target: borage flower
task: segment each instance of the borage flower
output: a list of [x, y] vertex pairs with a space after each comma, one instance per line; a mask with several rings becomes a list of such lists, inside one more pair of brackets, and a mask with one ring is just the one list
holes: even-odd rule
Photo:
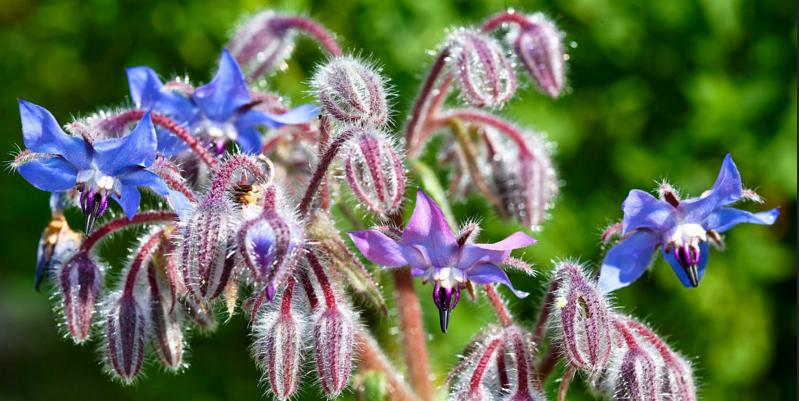
[[[212, 81], [193, 90], [190, 86], [164, 85], [154, 70], [148, 67], [131, 67], [127, 71], [131, 97], [136, 107], [162, 113], [182, 124], [186, 124], [192, 133], [208, 141], [218, 153], [222, 153], [227, 143], [233, 141], [237, 143], [245, 153], [255, 154], [260, 153], [262, 142], [259, 127], [275, 128], [288, 124], [299, 124], [307, 122], [318, 115], [319, 109], [315, 106], [309, 104], [301, 105], [282, 114], [273, 114], [255, 109], [259, 102], [253, 99], [239, 65], [226, 49], [222, 51], [218, 70]], [[178, 142], [168, 132], [158, 137], [167, 136], [159, 148], [160, 153], [174, 154], [185, 148]]]
[[51, 192], [60, 192], [75, 188], [80, 192], [80, 205], [87, 218], [87, 232], [95, 220], [107, 210], [109, 197], [113, 198], [122, 208], [129, 219], [137, 212], [140, 201], [140, 194], [137, 187], [148, 187], [160, 195], [167, 196], [168, 189], [158, 176], [147, 169], [153, 163], [156, 153], [156, 135], [149, 114], [145, 115], [135, 128], [128, 134], [122, 137], [94, 141], [69, 135], [61, 129], [52, 114], [40, 106], [20, 100], [19, 107], [22, 122], [23, 140], [27, 149], [20, 154], [13, 164], [24, 178], [38, 189]]
[[433, 282], [433, 299], [440, 312], [440, 322], [442, 331], [446, 333], [451, 309], [455, 308], [460, 296], [460, 292], [469, 281], [476, 284], [501, 283], [510, 288], [517, 297], [524, 298], [528, 293], [514, 289], [507, 275], [500, 266], [507, 260], [512, 250], [525, 247], [535, 243], [532, 238], [521, 232], [516, 232], [500, 242], [492, 244], [478, 244], [467, 241], [469, 235], [463, 235], [456, 238], [438, 205], [419, 189], [417, 195], [415, 208], [407, 225], [399, 238], [392, 238], [379, 230], [363, 230], [349, 233], [355, 245], [367, 259], [376, 264], [390, 268], [410, 266], [412, 275], [416, 277], [424, 277], [424, 283]]
[[599, 283], [602, 290], [608, 292], [628, 285], [641, 276], [650, 263], [654, 251], [660, 246], [664, 257], [686, 287], [697, 287], [708, 263], [709, 239], [721, 243], [720, 234], [741, 223], [751, 223], [765, 225], [772, 225], [780, 212], [778, 208], [756, 214], [727, 206], [753, 195], [747, 195], [742, 186], [740, 175], [729, 153], [725, 158], [718, 177], [710, 190], [706, 191], [699, 197], [680, 200], [676, 193], [667, 184], [661, 189], [661, 201], [642, 190], [632, 190], [622, 205], [624, 216], [621, 227], [623, 240], [608, 252], [602, 266]]

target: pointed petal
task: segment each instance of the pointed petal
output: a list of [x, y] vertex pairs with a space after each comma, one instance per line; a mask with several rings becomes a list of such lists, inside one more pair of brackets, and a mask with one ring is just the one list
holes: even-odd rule
[[173, 156], [183, 151], [188, 149], [188, 147], [183, 140], [179, 138], [172, 132], [160, 127], [156, 127], [157, 149], [157, 153], [166, 156]]
[[77, 173], [73, 166], [63, 158], [59, 156], [49, 158], [33, 160], [18, 167], [19, 174], [35, 187], [41, 190], [52, 192], [63, 191], [67, 190], [75, 186]]
[[507, 237], [502, 241], [492, 244], [479, 244], [467, 243], [462, 246], [460, 255], [460, 259], [457, 265], [460, 269], [467, 270], [476, 264], [486, 262], [501, 265], [514, 249], [523, 248], [532, 244], [536, 241], [523, 232], [517, 232]]
[[660, 236], [651, 231], [641, 230], [634, 233], [609, 250], [603, 262], [599, 278], [599, 286], [602, 291], [607, 293], [626, 286], [639, 278], [649, 266], [656, 248], [660, 242]]
[[319, 115], [320, 110], [317, 106], [310, 104], [304, 104], [281, 114], [274, 114], [263, 112], [256, 110], [250, 110], [240, 115], [237, 121], [237, 125], [249, 126], [258, 125], [264, 125], [271, 128], [277, 128], [284, 125], [290, 125], [306, 123]]
[[192, 117], [194, 108], [189, 99], [176, 93], [164, 89], [163, 84], [155, 71], [150, 67], [134, 67], [126, 69], [131, 96], [135, 107], [147, 110], [154, 110], [162, 114], [166, 115], [180, 123], [188, 122]]
[[744, 223], [748, 223], [764, 225], [773, 225], [779, 215], [779, 208], [775, 208], [764, 212], [755, 213], [733, 208], [721, 208], [712, 213], [708, 216], [705, 228], [708, 230], [715, 230], [719, 232], [724, 232], [738, 224]]
[[243, 153], [256, 155], [261, 152], [262, 145], [261, 132], [256, 128], [237, 128], [237, 137], [236, 142]]
[[428, 255], [431, 259], [431, 263], [436, 267], [443, 267], [451, 265], [451, 259], [457, 251], [457, 245], [454, 235], [439, 206], [422, 191], [418, 189], [415, 207], [411, 217], [403, 233], [401, 241], [403, 245], [413, 246], [417, 245], [426, 248]]
[[[690, 279], [685, 271], [673, 255], [673, 252], [665, 252], [661, 250], [665, 260], [669, 263], [680, 280], [686, 288], [693, 288]], [[698, 276], [700, 283], [704, 274], [709, 258], [709, 245], [706, 241], [699, 244], [700, 254], [700, 259], [697, 268]]]
[[624, 216], [622, 223], [622, 234], [625, 235], [634, 230], [643, 228], [664, 232], [674, 224], [676, 209], [669, 204], [656, 198], [648, 193], [640, 190], [631, 190], [622, 205]]
[[227, 121], [237, 109], [249, 103], [251, 99], [244, 76], [235, 60], [225, 48], [222, 53], [217, 73], [211, 82], [196, 89], [193, 95], [195, 102], [207, 117], [216, 121]]
[[681, 203], [680, 208], [684, 217], [684, 221], [691, 222], [701, 222], [718, 208], [728, 205], [737, 201], [741, 198], [743, 188], [739, 171], [733, 161], [730, 154], [727, 154], [724, 160], [718, 176], [712, 188], [704, 193], [699, 197], [685, 200]]
[[519, 298], [523, 298], [530, 294], [528, 293], [514, 288], [506, 273], [499, 267], [491, 263], [482, 263], [466, 271], [468, 280], [478, 284], [500, 283], [505, 285]]
[[157, 147], [155, 130], [148, 111], [138, 124], [130, 133], [123, 137], [98, 141], [94, 143], [95, 155], [95, 160], [99, 169], [107, 175], [114, 176], [131, 167], [145, 167], [151, 165], [155, 158]]
[[365, 230], [361, 231], [351, 232], [347, 235], [349, 235], [355, 245], [364, 256], [371, 262], [384, 267], [400, 267], [408, 265], [408, 263], [402, 254], [400, 245], [394, 240], [377, 230]]
[[134, 168], [122, 172], [118, 177], [118, 178], [123, 186], [140, 187], [145, 187], [162, 196], [169, 196], [170, 191], [161, 178], [156, 174], [148, 170], [141, 168]]
[[64, 132], [50, 112], [42, 107], [19, 99], [19, 110], [22, 124], [23, 140], [26, 147], [33, 152], [61, 155], [78, 170], [89, 168], [91, 160], [91, 153], [90, 148], [83, 139], [71, 136]]
[[124, 213], [128, 219], [132, 218], [138, 210], [141, 196], [136, 186], [128, 185], [123, 185], [120, 191], [122, 195], [118, 196], [115, 193], [112, 198], [120, 205]]

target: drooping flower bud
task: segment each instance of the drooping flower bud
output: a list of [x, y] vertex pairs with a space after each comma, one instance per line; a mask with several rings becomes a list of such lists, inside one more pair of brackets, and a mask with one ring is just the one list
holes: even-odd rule
[[212, 332], [216, 330], [218, 323], [215, 312], [209, 302], [195, 298], [190, 294], [188, 294], [180, 300], [187, 315], [196, 325], [200, 329], [205, 332]]
[[70, 228], [62, 213], [54, 216], [43, 232], [38, 245], [37, 252], [37, 263], [34, 288], [38, 291], [43, 280], [60, 265], [63, 263], [68, 256], [75, 252], [82, 242], [82, 238], [81, 234], [74, 231]]
[[235, 30], [227, 47], [233, 56], [246, 73], [249, 81], [253, 81], [270, 72], [283, 68], [284, 62], [291, 54], [295, 43], [295, 32], [279, 25], [279, 20], [281, 16], [270, 10], [265, 10], [249, 17]]
[[[510, 393], [505, 400], [508, 401], [543, 401], [546, 399], [541, 389], [541, 384], [536, 380], [537, 374], [534, 374], [535, 366], [535, 344], [533, 344], [529, 333], [517, 326], [512, 326], [504, 329], [504, 336], [506, 339], [506, 344], [505, 348], [508, 354], [512, 356], [514, 370], [510, 381], [511, 387]], [[504, 358], [504, 355], [500, 355], [499, 358]]]
[[405, 186], [405, 172], [400, 158], [397, 151], [390, 140], [380, 131], [369, 131], [351, 140], [345, 162], [345, 172], [347, 181], [355, 197], [373, 213], [383, 216], [389, 214], [397, 209], [402, 202]]
[[107, 313], [106, 324], [106, 351], [108, 364], [112, 371], [124, 384], [131, 384], [140, 371], [144, 358], [146, 334], [146, 318], [142, 307], [133, 292], [126, 292], [119, 296], [112, 296]]
[[472, 29], [459, 29], [452, 33], [448, 39], [446, 47], [449, 51], [451, 67], [457, 78], [462, 95], [469, 104], [476, 107], [500, 107], [514, 95], [516, 88], [516, 77], [512, 65], [505, 55], [504, 50], [498, 41], [479, 31]]
[[351, 373], [353, 348], [354, 323], [351, 310], [348, 305], [343, 305], [343, 302], [339, 302], [333, 307], [321, 308], [314, 320], [314, 348], [316, 368], [322, 390], [329, 396], [333, 397], [338, 395], [346, 386]]
[[451, 383], [452, 389], [448, 399], [454, 401], [486, 401], [495, 399], [503, 389], [498, 383], [496, 372], [491, 369], [494, 361], [505, 357], [499, 354], [506, 345], [505, 338], [492, 328], [490, 328], [478, 334], [477, 338], [470, 344], [463, 360], [454, 368], [447, 381]]
[[91, 325], [96, 303], [103, 285], [103, 277], [102, 270], [97, 260], [86, 252], [79, 251], [63, 264], [59, 272], [59, 278], [60, 292], [66, 324], [69, 334], [75, 343], [80, 344], [86, 341], [90, 335]]
[[614, 318], [612, 331], [614, 338], [616, 356], [612, 359], [608, 366], [604, 389], [607, 394], [615, 400], [645, 401], [662, 400], [659, 396], [661, 385], [657, 366], [659, 357], [656, 351], [643, 345], [626, 325], [620, 320]]
[[376, 68], [367, 64], [363, 61], [350, 56], [342, 56], [332, 59], [315, 73], [312, 83], [322, 107], [323, 113], [341, 122], [355, 124], [369, 124], [377, 126], [385, 124], [388, 118], [388, 111], [383, 79]]
[[551, 97], [556, 98], [560, 95], [565, 86], [565, 62], [566, 58], [562, 42], [563, 35], [553, 22], [541, 13], [536, 13], [528, 17], [528, 24], [524, 24], [516, 31], [511, 33], [511, 40], [515, 53], [539, 89]]
[[298, 308], [302, 298], [295, 290], [298, 290], [293, 279], [290, 279], [287, 286], [280, 298], [279, 307], [261, 312], [256, 318], [254, 328], [256, 341], [253, 346], [253, 355], [258, 365], [264, 372], [265, 377], [269, 384], [270, 389], [277, 399], [284, 400], [289, 398], [296, 393], [300, 381], [300, 377], [304, 344], [308, 333], [305, 333], [305, 323], [301, 318], [300, 310], [291, 311]]
[[573, 366], [589, 373], [589, 380], [594, 381], [596, 375], [603, 370], [611, 353], [612, 341], [610, 331], [610, 320], [607, 301], [593, 280], [589, 279], [581, 266], [570, 262], [561, 262], [556, 268], [553, 278], [557, 283], [558, 287], [553, 310], [559, 332], [561, 343], [568, 361]]
[[150, 342], [155, 354], [160, 362], [167, 368], [174, 371], [180, 369], [183, 365], [184, 337], [180, 319], [180, 309], [175, 307], [175, 287], [163, 262], [168, 263], [166, 255], [161, 258], [156, 255], [149, 262], [147, 268], [147, 277], [150, 290], [149, 304], [150, 320]]

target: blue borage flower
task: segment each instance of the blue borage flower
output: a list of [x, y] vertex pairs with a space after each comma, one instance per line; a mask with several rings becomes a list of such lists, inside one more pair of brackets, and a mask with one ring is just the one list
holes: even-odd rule
[[478, 284], [500, 283], [509, 287], [517, 297], [523, 298], [529, 294], [513, 287], [507, 275], [500, 267], [510, 255], [511, 250], [525, 247], [535, 243], [532, 238], [521, 232], [516, 232], [498, 243], [490, 244], [477, 244], [466, 241], [463, 237], [456, 239], [439, 206], [422, 191], [418, 190], [415, 209], [404, 231], [398, 239], [391, 238], [379, 230], [363, 230], [349, 233], [355, 245], [367, 259], [376, 264], [390, 268], [410, 266], [412, 275], [433, 283], [433, 299], [440, 312], [441, 330], [446, 333], [450, 312], [457, 304], [461, 291], [468, 281]]
[[[127, 73], [132, 100], [137, 108], [159, 112], [182, 124], [186, 124], [194, 135], [204, 136], [220, 154], [229, 141], [236, 141], [244, 153], [255, 154], [260, 153], [262, 142], [259, 126], [274, 128], [289, 124], [299, 124], [307, 122], [318, 115], [319, 111], [318, 107], [309, 104], [301, 105], [282, 114], [272, 114], [254, 109], [255, 105], [239, 65], [227, 50], [223, 50], [216, 75], [211, 82], [197, 88], [190, 95], [173, 90], [163, 84], [154, 70], [148, 67], [133, 67], [127, 69]], [[171, 134], [159, 131], [159, 152], [166, 155], [173, 155], [185, 149], [185, 145]]]
[[69, 135], [62, 130], [51, 113], [37, 105], [21, 100], [19, 106], [25, 147], [33, 154], [16, 167], [21, 175], [36, 188], [50, 192], [61, 192], [76, 188], [80, 193], [80, 205], [87, 218], [87, 232], [91, 227], [93, 221], [107, 210], [109, 197], [113, 198], [122, 208], [129, 219], [137, 212], [140, 202], [138, 187], [146, 187], [161, 195], [167, 196], [169, 190], [158, 176], [147, 169], [155, 161], [157, 143], [155, 131], [148, 112], [129, 134], [122, 137], [92, 141]]
[[740, 174], [729, 153], [725, 158], [718, 176], [712, 188], [698, 197], [680, 200], [670, 191], [662, 201], [641, 190], [632, 190], [622, 205], [624, 213], [621, 231], [623, 239], [607, 253], [601, 269], [599, 284], [603, 291], [608, 292], [628, 285], [640, 277], [650, 264], [654, 252], [659, 246], [664, 257], [686, 287], [697, 287], [703, 275], [708, 262], [708, 239], [721, 239], [717, 235], [741, 223], [772, 225], [780, 213], [778, 208], [758, 213], [752, 213], [728, 206], [742, 199], [744, 195]]

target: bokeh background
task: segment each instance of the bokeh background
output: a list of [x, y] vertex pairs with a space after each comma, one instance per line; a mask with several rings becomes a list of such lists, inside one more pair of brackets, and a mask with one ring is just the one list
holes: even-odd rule
[[[707, 275], [698, 289], [684, 289], [662, 259], [639, 283], [617, 292], [618, 307], [650, 322], [676, 348], [693, 359], [704, 400], [796, 400], [796, 8], [792, 0], [700, 0], [612, 1], [608, 0], [502, 1], [337, 0], [328, 2], [223, 0], [213, 1], [62, 1], [0, 0], [0, 150], [8, 161], [21, 140], [16, 97], [46, 106], [63, 124], [76, 116], [127, 102], [126, 66], [149, 65], [165, 75], [186, 73], [197, 82], [208, 80], [229, 31], [241, 14], [266, 7], [311, 15], [337, 33], [347, 49], [381, 63], [395, 90], [395, 121], [402, 122], [431, 58], [426, 52], [444, 39], [446, 27], [475, 23], [506, 7], [545, 12], [557, 20], [569, 45], [569, 94], [554, 102], [527, 86], [503, 113], [522, 124], [543, 131], [557, 145], [556, 162], [564, 186], [550, 221], [524, 256], [544, 272], [538, 278], [512, 277], [534, 295], [511, 305], [524, 324], [533, 324], [544, 279], [556, 258], [576, 258], [596, 268], [602, 255], [597, 236], [603, 227], [621, 217], [620, 204], [630, 188], [654, 189], [657, 180], [666, 177], [693, 196], [711, 186], [725, 153], [731, 152], [747, 183], [767, 199], [762, 208], [781, 206], [782, 214], [774, 227], [740, 226], [727, 236], [728, 250], [713, 253]], [[0, 256], [0, 400], [260, 400], [259, 374], [248, 355], [248, 331], [244, 319], [236, 317], [212, 336], [192, 338], [189, 370], [179, 375], [166, 374], [153, 364], [146, 367], [146, 378], [130, 388], [111, 382], [98, 365], [97, 344], [78, 347], [65, 340], [56, 325], [48, 294], [32, 290], [36, 243], [48, 219], [47, 194], [34, 189], [13, 172], [0, 173]], [[436, 376], [442, 378], [470, 337], [493, 317], [485, 304], [465, 305], [455, 311], [449, 335], [440, 335], [428, 287], [418, 286], [430, 334], [429, 346]], [[272, 87], [297, 101], [309, 101], [305, 81], [322, 56], [310, 42], [301, 40], [287, 71], [274, 76]], [[453, 204], [458, 218], [483, 216], [485, 240], [499, 238], [515, 228], [495, 219], [483, 202], [475, 200]], [[366, 317], [397, 363], [402, 361], [396, 341], [395, 317]], [[569, 400], [592, 399], [581, 384], [574, 385]], [[300, 399], [320, 399], [310, 379]], [[113, 244], [119, 249], [130, 242], [122, 237]]]

